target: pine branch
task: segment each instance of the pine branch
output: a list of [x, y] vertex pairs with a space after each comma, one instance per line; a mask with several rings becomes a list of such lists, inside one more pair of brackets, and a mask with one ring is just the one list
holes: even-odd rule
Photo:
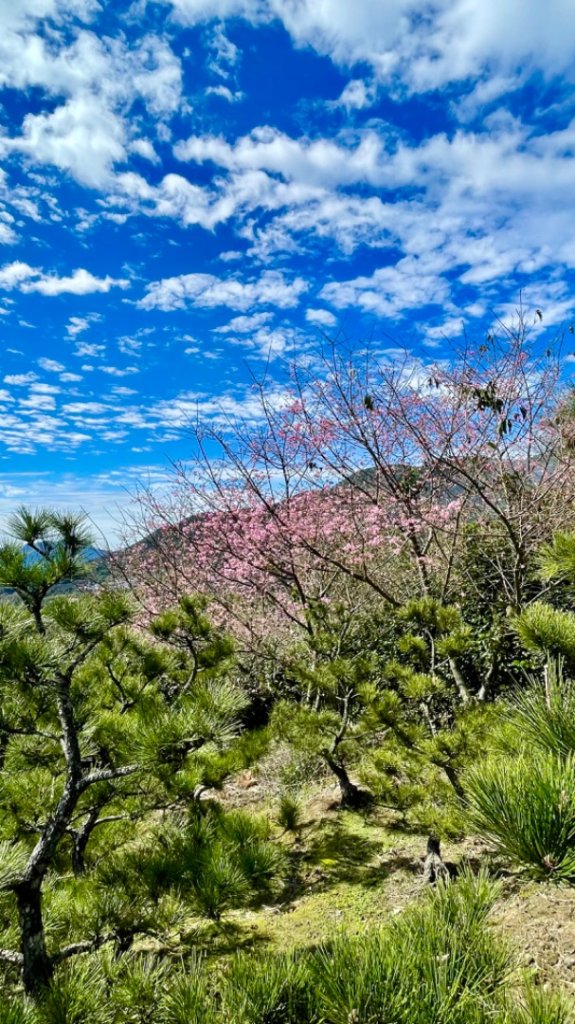
[[51, 960], [54, 966], [78, 954], [93, 952], [105, 944], [117, 940], [117, 934], [113, 932], [98, 936], [90, 940], [85, 940], [70, 944], [52, 955]]
[[99, 770], [92, 772], [81, 780], [81, 788], [84, 789], [91, 785], [129, 776], [138, 772], [141, 767], [139, 764], [134, 764], [123, 767]]
[[0, 949], [0, 961], [13, 964], [21, 967], [23, 963], [23, 957], [21, 953], [17, 951], [10, 950]]

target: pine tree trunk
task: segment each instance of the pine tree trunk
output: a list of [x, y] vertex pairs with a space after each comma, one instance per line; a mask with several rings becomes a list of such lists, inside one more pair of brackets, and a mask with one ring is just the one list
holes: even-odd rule
[[72, 869], [75, 876], [78, 877], [84, 875], [86, 872], [85, 851], [89, 836], [76, 836], [73, 842], [72, 853]]
[[452, 765], [444, 764], [442, 766], [446, 776], [458, 797], [463, 800], [465, 799], [465, 791], [459, 779], [459, 775], [456, 769]]
[[24, 989], [27, 995], [36, 996], [50, 983], [53, 975], [53, 965], [46, 948], [42, 909], [42, 896], [40, 884], [33, 882], [22, 882], [16, 890], [16, 895], [19, 919], [21, 950], [23, 958], [23, 979]]
[[344, 765], [330, 754], [325, 755], [328, 766], [337, 778], [339, 784], [341, 796], [341, 807], [345, 808], [355, 809], [365, 805], [367, 794], [352, 782]]

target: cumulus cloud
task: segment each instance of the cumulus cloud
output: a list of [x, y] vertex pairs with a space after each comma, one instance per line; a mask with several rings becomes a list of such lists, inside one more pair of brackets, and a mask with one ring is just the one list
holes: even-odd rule
[[167, 311], [184, 308], [188, 305], [206, 308], [226, 306], [232, 309], [246, 310], [254, 306], [271, 305], [280, 308], [292, 308], [298, 305], [300, 296], [307, 290], [309, 284], [300, 277], [288, 281], [280, 271], [266, 271], [259, 278], [248, 281], [241, 281], [237, 277], [221, 278], [208, 274], [189, 274], [168, 278], [152, 283], [147, 287], [146, 294], [137, 304], [143, 309], [159, 309]]
[[[142, 103], [151, 115], [160, 119], [171, 116], [181, 102], [181, 67], [178, 59], [165, 39], [151, 33], [143, 36], [130, 45], [123, 34], [113, 38], [73, 24], [79, 13], [85, 17], [98, 11], [100, 4], [26, 1], [13, 6], [16, 12], [7, 14], [5, 4], [0, 18], [0, 87], [24, 90], [33, 87], [49, 98], [48, 109], [24, 115], [20, 133], [0, 138], [0, 153], [22, 152], [32, 163], [52, 165], [68, 173], [84, 185], [96, 188], [107, 185], [115, 165], [125, 160], [131, 144], [130, 136], [137, 127], [128, 117], [135, 102]], [[39, 21], [51, 17], [49, 39], [39, 31]], [[148, 148], [146, 157], [153, 156]]]
[[5, 138], [0, 141], [0, 149], [7, 153], [20, 151], [37, 163], [54, 165], [68, 172], [85, 185], [96, 187], [106, 183], [111, 165], [123, 158], [125, 151], [125, 130], [121, 119], [96, 98], [91, 96], [79, 96], [71, 99], [50, 113], [28, 114], [24, 118], [21, 136], [11, 139]]
[[215, 329], [215, 333], [220, 333], [224, 334], [229, 333], [245, 334], [260, 328], [272, 319], [272, 314], [269, 312], [262, 312], [249, 315], [241, 315], [234, 317], [226, 324]]
[[71, 316], [66, 326], [66, 332], [68, 336], [73, 338], [87, 329], [90, 325], [91, 321], [91, 317], [83, 317]]
[[543, 6], [539, 0], [503, 0], [499, 4], [480, 0], [435, 0], [433, 6], [421, 0], [357, 0], [345, 4], [338, 0], [299, 0], [298, 4], [289, 0], [173, 0], [168, 0], [176, 17], [188, 24], [220, 18], [241, 17], [254, 24], [280, 20], [296, 46], [311, 47], [341, 65], [351, 67], [360, 63], [368, 64], [382, 81], [399, 80], [412, 91], [425, 91], [496, 70], [516, 72], [517, 67], [526, 63], [548, 75], [563, 73], [573, 75], [575, 52], [575, 10], [570, 0], [552, 0]]
[[227, 86], [220, 85], [216, 86], [211, 86], [206, 89], [206, 95], [215, 95], [220, 97], [231, 103], [240, 102], [244, 97], [244, 92], [237, 90], [233, 91]]
[[43, 357], [38, 359], [38, 365], [43, 369], [48, 372], [54, 372], [59, 373], [65, 370], [65, 366], [61, 363], [56, 360], [49, 358]]
[[362, 79], [353, 79], [346, 84], [337, 102], [348, 110], [360, 110], [372, 105], [377, 95], [377, 90], [374, 83], [367, 83]]
[[328, 310], [319, 308], [317, 309], [308, 309], [306, 312], [306, 320], [313, 325], [331, 327], [336, 324], [337, 320], [333, 313]]
[[353, 307], [382, 317], [399, 318], [411, 309], [422, 308], [429, 305], [447, 306], [449, 298], [449, 285], [442, 273], [443, 268], [441, 261], [421, 260], [406, 256], [395, 265], [379, 268], [371, 275], [326, 284], [320, 292], [320, 297], [339, 309]]
[[121, 368], [112, 365], [100, 366], [101, 371], [111, 376], [119, 377], [130, 376], [140, 372], [138, 368], [132, 365]]
[[60, 277], [48, 274], [23, 262], [17, 261], [0, 268], [0, 289], [9, 290], [16, 289], [26, 293], [35, 292], [48, 296], [56, 296], [64, 293], [82, 295], [97, 292], [108, 292], [111, 288], [116, 287], [123, 289], [129, 287], [130, 281], [122, 279], [115, 279], [107, 275], [105, 278], [99, 278], [83, 268], [79, 268], [73, 271], [71, 275]]
[[357, 182], [380, 184], [384, 176], [384, 146], [382, 138], [375, 132], [366, 131], [356, 146], [343, 146], [330, 139], [294, 139], [274, 127], [265, 126], [256, 128], [247, 136], [239, 138], [232, 146], [221, 136], [192, 136], [174, 147], [174, 154], [179, 160], [200, 163], [209, 161], [228, 170], [261, 170], [281, 175], [286, 181], [296, 180], [303, 184], [320, 186], [349, 184]]
[[38, 379], [37, 374], [31, 371], [30, 372], [21, 374], [9, 374], [3, 377], [3, 381], [4, 383], [15, 386], [24, 386]]

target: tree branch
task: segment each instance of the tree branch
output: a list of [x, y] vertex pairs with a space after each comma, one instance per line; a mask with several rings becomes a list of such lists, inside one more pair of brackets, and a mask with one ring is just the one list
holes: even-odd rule
[[21, 967], [23, 963], [23, 956], [20, 952], [16, 951], [0, 949], [0, 961], [13, 964]]
[[119, 778], [127, 777], [136, 773], [141, 769], [141, 765], [137, 764], [116, 768], [97, 770], [83, 777], [81, 781], [81, 789], [83, 790], [91, 785], [102, 782], [110, 781]]

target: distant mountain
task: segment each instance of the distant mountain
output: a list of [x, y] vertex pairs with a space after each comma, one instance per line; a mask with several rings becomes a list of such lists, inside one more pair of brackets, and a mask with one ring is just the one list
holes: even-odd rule
[[[85, 549], [83, 553], [83, 559], [88, 563], [104, 559], [108, 553], [103, 550], [90, 546]], [[27, 545], [23, 545], [22, 550], [26, 557], [27, 564], [33, 564], [41, 560], [41, 554], [31, 548]]]

